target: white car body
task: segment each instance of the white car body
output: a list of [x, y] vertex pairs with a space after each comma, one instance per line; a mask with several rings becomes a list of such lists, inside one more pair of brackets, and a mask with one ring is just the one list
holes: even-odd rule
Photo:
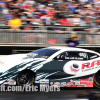
[[[2, 84], [9, 79], [12, 79], [17, 76], [17, 74], [12, 76], [13, 75], [10, 75], [10, 71], [11, 72], [14, 70], [10, 70], [14, 67], [18, 67], [17, 71], [15, 73], [22, 71], [28, 68], [36, 73], [44, 67], [44, 65], [49, 63], [50, 65], [50, 67], [49, 68], [53, 67], [52, 68], [52, 70], [48, 68], [48, 72], [45, 72], [44, 70], [43, 74], [42, 71], [39, 75], [39, 72], [36, 76], [36, 82], [39, 83], [41, 79], [49, 79], [49, 82], [66, 82], [66, 85], [68, 82], [72, 82], [70, 80], [77, 78], [82, 81], [82, 80], [85, 81], [79, 77], [89, 76], [87, 75], [93, 75], [84, 79], [88, 78], [92, 77], [93, 79], [96, 72], [97, 73], [100, 69], [100, 54], [94, 51], [83, 49], [78, 48], [62, 47], [58, 47], [54, 46], [56, 47], [49, 47], [45, 49], [58, 50], [57, 52], [56, 52], [46, 59], [47, 58], [30, 58], [22, 59], [28, 56], [26, 55], [28, 54], [18, 54], [3, 56], [0, 57], [0, 74], [1, 72], [0, 79], [0, 84]], [[57, 57], [59, 58], [63, 52], [66, 52], [66, 55], [69, 52], [74, 52], [78, 53], [79, 57], [65, 57], [64, 60], [60, 59], [55, 59], [55, 57]], [[60, 66], [55, 63], [55, 69], [54, 67], [51, 66], [53, 61], [53, 66], [55, 60], [62, 63], [64, 61], [68, 61], [62, 66]], [[62, 77], [59, 77], [60, 67], [62, 67], [61, 73], [62, 72], [63, 72]], [[92, 56], [91, 55], [91, 60], [89, 54], [89, 53], [94, 54], [96, 55]], [[36, 65], [31, 65], [38, 62], [40, 62], [40, 63]], [[53, 74], [55, 78], [54, 79], [50, 78]], [[73, 67], [75, 64], [77, 68]], [[59, 70], [57, 72], [57, 65]], [[66, 77], [67, 73], [69, 75], [71, 75]], [[84, 60], [85, 57], [88, 60]], [[23, 67], [20, 67], [22, 63]], [[8, 73], [9, 75], [11, 76], [7, 77]], [[72, 88], [72, 85], [69, 85], [69, 87], [71, 86]], [[53, 73], [53, 68], [54, 68], [54, 72]], [[90, 87], [93, 86], [92, 84]], [[58, 77], [55, 76], [59, 75], [58, 76]], [[45, 69], [41, 70], [43, 71], [43, 70]], [[55, 83], [54, 85], [56, 85]], [[28, 63], [29, 62], [31, 63]], [[25, 64], [27, 65], [24, 65]], [[29, 67], [30, 66], [32, 67]], [[49, 71], [50, 70], [50, 73]], [[81, 85], [80, 86], [81, 88]]]

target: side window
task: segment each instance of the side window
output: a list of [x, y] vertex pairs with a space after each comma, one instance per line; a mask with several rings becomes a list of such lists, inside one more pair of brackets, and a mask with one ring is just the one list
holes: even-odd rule
[[88, 60], [88, 56], [86, 52], [76, 51], [72, 51], [68, 52], [70, 59], [73, 60], [73, 59], [76, 60]]
[[94, 59], [99, 57], [100, 56], [94, 53], [90, 53], [88, 52], [89, 57], [90, 59]]
[[58, 60], [66, 60], [66, 57], [68, 57], [68, 53], [66, 52], [64, 52], [60, 54], [53, 59]]
[[62, 53], [53, 59], [64, 60], [88, 60], [88, 56], [86, 52], [72, 51], [66, 51], [68, 52], [64, 52]]

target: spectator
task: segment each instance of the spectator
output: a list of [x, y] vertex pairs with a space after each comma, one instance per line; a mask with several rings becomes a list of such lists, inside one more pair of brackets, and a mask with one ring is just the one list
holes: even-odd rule
[[92, 16], [90, 14], [86, 14], [85, 19], [85, 20], [88, 25], [92, 25], [93, 19], [92, 21]]
[[9, 14], [9, 10], [5, 5], [4, 8], [2, 11], [2, 12], [4, 15], [4, 16], [8, 14]]
[[74, 12], [75, 12], [76, 8], [73, 0], [72, 3], [69, 7], [69, 11]]
[[40, 19], [38, 15], [35, 19], [34, 17], [34, 21], [33, 19], [32, 24], [37, 25], [42, 25], [42, 21]]
[[20, 15], [20, 19], [22, 20], [26, 20], [27, 18], [27, 14], [23, 13], [21, 14]]
[[71, 23], [75, 26], [80, 26], [80, 22], [81, 20], [79, 15], [74, 15], [71, 19]]
[[0, 10], [1, 12], [4, 8], [6, 4], [6, 1], [4, 0], [0, 0]]
[[11, 29], [14, 29], [17, 30], [15, 29], [19, 30], [19, 26], [22, 25], [22, 21], [20, 20], [16, 14], [11, 17], [13, 18], [8, 21], [8, 25], [11, 25]]
[[11, 14], [7, 14], [4, 16], [5, 22], [7, 25], [9, 21], [10, 20], [12, 19], [12, 15]]
[[6, 24], [8, 24], [8, 22], [11, 18], [12, 20], [12, 15], [13, 13], [8, 10], [10, 9], [5, 6], [2, 12], [3, 13], [3, 17], [5, 21]]
[[45, 25], [51, 25], [51, 19], [49, 15], [45, 14], [44, 15], [40, 17], [40, 19], [43, 23]]
[[70, 34], [70, 38], [67, 38], [65, 42], [66, 43], [68, 44], [68, 47], [74, 47], [78, 46], [79, 42], [78, 41], [77, 35], [73, 35], [75, 34], [71, 35]]
[[78, 1], [82, 4], [85, 4], [89, 2], [89, 0], [80, 0]]
[[[30, 9], [28, 10], [29, 9], [25, 10], [25, 12], [22, 12], [26, 15], [24, 16], [28, 18], [26, 19], [30, 18], [28, 19], [33, 18], [32, 11]], [[22, 13], [21, 12], [21, 14], [22, 14]]]
[[60, 21], [60, 24], [63, 26], [71, 26], [71, 24], [69, 20], [68, 21], [64, 15], [63, 17]]
[[32, 5], [36, 3], [35, 2], [34, 0], [25, 0], [23, 3], [23, 5], [27, 5], [32, 4]]
[[[95, 0], [63, 0], [59, 2], [58, 1], [46, 0], [48, 1], [44, 0], [40, 1], [40, 0], [19, 0], [15, 1], [11, 0], [4, 1], [6, 0], [1, 0], [0, 3], [0, 9], [4, 15], [7, 23], [11, 18], [11, 12], [14, 12], [18, 14], [19, 15], [19, 19], [24, 20], [29, 20], [33, 22], [34, 23], [40, 20], [43, 21], [44, 26], [45, 25], [52, 25], [52, 23], [51, 21], [53, 21], [57, 18], [58, 21], [60, 21], [60, 24], [63, 26], [84, 26], [82, 25], [85, 21], [90, 24], [90, 23], [94, 26], [96, 22], [98, 28], [99, 26], [100, 9], [100, 5], [99, 0], [96, 4], [94, 1]], [[70, 19], [62, 18], [62, 16], [68, 16], [72, 14], [75, 17], [71, 18], [73, 17], [68, 18]], [[80, 17], [84, 17], [84, 22], [83, 21]], [[41, 24], [41, 22], [38, 22], [38, 24]], [[25, 15], [23, 14], [27, 14], [27, 16]], [[82, 22], [82, 24], [81, 25], [81, 20]], [[96, 21], [93, 20], [97, 19], [96, 20]], [[55, 23], [55, 22], [53, 23], [54, 25]], [[59, 15], [62, 14], [61, 16]], [[64, 10], [64, 14], [63, 12]]]
[[81, 26], [87, 26], [87, 24], [84, 18], [85, 17], [81, 17], [79, 24]]
[[55, 12], [54, 8], [49, 8], [49, 13], [48, 11], [47, 15], [51, 15], [55, 14]]
[[40, 13], [43, 14], [45, 14], [46, 13], [45, 8], [44, 6], [41, 10], [40, 8]]
[[[35, 33], [34, 32], [30, 33], [25, 32], [24, 37], [25, 35], [25, 42], [28, 43], [35, 43], [36, 42], [36, 38], [37, 38]], [[34, 30], [34, 28], [30, 26], [32, 26], [32, 23], [29, 21], [27, 21], [27, 26], [23, 28], [25, 29], [23, 30]]]
[[[28, 25], [32, 25], [33, 24], [36, 25], [55, 25], [54, 30], [54, 32], [59, 33], [60, 33], [58, 37], [59, 37], [59, 40], [62, 38], [60, 37], [65, 38], [63, 37], [62, 36], [63, 31], [60, 27], [59, 29], [56, 23], [59, 23], [60, 26], [89, 26], [89, 28], [84, 31], [88, 30], [88, 33], [93, 33], [94, 31], [91, 32], [91, 29], [94, 27], [100, 28], [100, 0], [98, 2], [94, 0], [63, 0], [59, 2], [58, 1], [46, 0], [16, 0], [0, 0], [0, 10], [4, 16], [3, 18], [5, 21], [7, 25], [14, 25], [10, 28], [13, 29], [19, 29], [19, 26], [26, 23], [23, 23], [29, 21], [31, 22], [29, 23], [26, 24]], [[83, 42], [92, 43], [92, 39], [94, 39], [91, 35], [87, 35], [83, 36], [84, 35], [77, 36], [83, 39], [83, 37], [86, 38], [86, 41]], [[32, 35], [33, 36], [30, 42], [35, 42], [35, 40], [43, 38], [43, 39], [46, 37], [42, 35], [44, 34], [38, 35], [36, 38], [32, 33], [29, 37], [28, 35], [29, 39], [31, 36]], [[24, 31], [25, 30], [34, 30], [29, 27], [25, 27]], [[58, 40], [57, 36], [59, 34], [55, 35]], [[27, 40], [26, 38], [27, 42], [29, 42], [28, 38]], [[13, 13], [16, 13], [15, 16]], [[82, 28], [76, 30], [78, 30], [78, 31]], [[18, 16], [16, 16], [17, 13]], [[55, 41], [58, 42], [60, 42], [59, 41]], [[69, 19], [68, 17], [69, 15]], [[2, 20], [1, 18], [0, 20]]]
[[100, 15], [95, 21], [97, 27], [100, 28]]

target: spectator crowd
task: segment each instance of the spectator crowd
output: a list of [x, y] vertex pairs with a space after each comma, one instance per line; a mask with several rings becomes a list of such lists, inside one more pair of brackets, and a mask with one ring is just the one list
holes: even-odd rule
[[[3, 15], [3, 19], [6, 23], [6, 25], [11, 25], [13, 24], [11, 23], [15, 21], [14, 26], [15, 24], [20, 25], [25, 24], [27, 21], [34, 25], [54, 25], [58, 24], [64, 26], [93, 26], [100, 27], [100, 2], [99, 0], [96, 2], [93, 0], [0, 0], [0, 11]], [[11, 20], [14, 18], [16, 17], [17, 20]], [[15, 22], [18, 21], [18, 23]]]
[[[88, 33], [93, 33], [96, 31], [91, 29], [96, 28], [100, 28], [100, 0], [0, 0], [0, 21], [4, 21], [5, 23], [5, 25], [11, 25], [11, 29], [15, 29], [20, 30], [20, 27], [18, 26], [24, 25], [28, 25], [22, 29], [25, 30], [36, 30], [30, 26], [35, 25], [55, 25], [57, 26], [53, 27], [53, 31], [57, 33], [64, 33], [65, 30], [61, 29], [63, 28], [58, 27], [58, 25], [63, 26], [72, 26], [79, 27], [84, 26], [89, 28], [83, 30], [88, 31]], [[25, 33], [21, 33], [25, 35], [26, 41], [29, 43], [31, 39], [33, 43], [34, 42], [35, 42], [41, 38], [44, 40], [45, 36], [40, 34], [32, 33], [33, 34]], [[84, 43], [87, 41], [89, 44], [93, 43], [90, 41], [93, 41], [95, 39], [93, 36], [93, 40], [92, 39], [92, 37], [89, 35], [84, 36], [82, 35], [78, 35], [78, 37], [81, 41], [83, 45]], [[61, 34], [55, 34], [55, 39], [52, 39], [49, 41], [51, 44], [51, 40], [55, 43], [59, 43], [60, 40], [65, 38], [65, 36]], [[96, 37], [97, 43], [99, 39], [97, 35]], [[85, 40], [81, 40], [84, 39], [86, 38], [86, 41]], [[2, 18], [1, 16], [2, 14]], [[73, 42], [73, 39], [72, 40]]]

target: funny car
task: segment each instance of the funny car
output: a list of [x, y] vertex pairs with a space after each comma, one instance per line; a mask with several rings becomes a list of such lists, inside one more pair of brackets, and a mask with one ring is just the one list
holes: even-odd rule
[[56, 86], [67, 87], [91, 87], [95, 86], [98, 88], [100, 88], [100, 54], [94, 51], [89, 50], [85, 49], [78, 48], [64, 47], [58, 47], [54, 46], [56, 47], [49, 47], [36, 50], [26, 54], [14, 54], [0, 57], [0, 84], [15, 85], [22, 85], [26, 84], [28, 85], [32, 85], [32, 84], [41, 86], [42, 85]]

